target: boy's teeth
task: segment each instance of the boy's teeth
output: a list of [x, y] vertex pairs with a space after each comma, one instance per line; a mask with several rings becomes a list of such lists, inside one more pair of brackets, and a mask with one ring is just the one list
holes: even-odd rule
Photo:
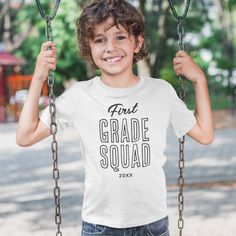
[[109, 62], [115, 62], [121, 59], [121, 57], [115, 57], [113, 58], [107, 58], [106, 61]]

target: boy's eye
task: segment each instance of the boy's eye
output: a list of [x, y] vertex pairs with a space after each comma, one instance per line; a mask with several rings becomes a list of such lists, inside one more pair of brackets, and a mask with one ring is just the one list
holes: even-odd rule
[[94, 40], [94, 43], [99, 44], [99, 43], [103, 43], [104, 41], [104, 39], [102, 38], [98, 38]]
[[123, 35], [119, 35], [118, 37], [117, 35], [117, 40], [123, 40], [127, 38], [127, 37]]

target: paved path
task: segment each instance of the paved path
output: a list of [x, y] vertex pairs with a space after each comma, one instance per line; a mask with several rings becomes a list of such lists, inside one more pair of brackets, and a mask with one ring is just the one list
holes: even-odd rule
[[[51, 179], [52, 172], [51, 167], [52, 166], [49, 147], [50, 145], [50, 139], [45, 140], [39, 144], [28, 148], [24, 148], [18, 147], [15, 143], [15, 124], [9, 124], [5, 125], [1, 124], [0, 127], [0, 236], [46, 236], [55, 235], [54, 216], [54, 208], [52, 194], [53, 181]], [[226, 185], [222, 187], [208, 188], [186, 188], [185, 193], [185, 221], [184, 236], [235, 236], [236, 228], [236, 189]], [[236, 181], [236, 129], [224, 129], [216, 131], [216, 135], [214, 143], [209, 146], [200, 145], [194, 141], [187, 138], [186, 143], [186, 166], [185, 175], [187, 184], [217, 181]], [[60, 140], [60, 161], [61, 177], [60, 182], [62, 191], [63, 235], [68, 236], [80, 236], [81, 224], [81, 209], [84, 187], [83, 183], [84, 177], [83, 161], [79, 158], [79, 145], [74, 142], [75, 134], [68, 132], [63, 139]], [[176, 183], [177, 169], [178, 143], [171, 130], [169, 131], [166, 152], [168, 159], [165, 167], [168, 185]], [[168, 200], [171, 232], [171, 236], [177, 236], [177, 191], [171, 188], [168, 192]]]

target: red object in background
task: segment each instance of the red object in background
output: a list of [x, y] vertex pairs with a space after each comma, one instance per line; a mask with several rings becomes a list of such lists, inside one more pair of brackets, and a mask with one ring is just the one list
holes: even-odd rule
[[0, 106], [6, 106], [7, 100], [8, 102], [7, 84], [7, 80], [5, 71], [5, 67], [10, 66], [21, 66], [25, 64], [26, 64], [25, 60], [18, 58], [15, 56], [9, 53], [4, 51], [0, 51]]
[[[9, 53], [4, 51], [0, 51], [0, 122], [5, 122], [7, 118], [6, 115], [6, 107], [9, 99], [7, 85], [7, 79], [5, 71], [6, 66], [7, 67], [21, 66], [25, 64], [26, 64], [25, 60], [18, 58], [12, 54]], [[15, 73], [13, 69], [13, 74]]]
[[[16, 98], [16, 92], [18, 91], [28, 90], [30, 86], [32, 78], [32, 75], [12, 75], [7, 77], [7, 81], [8, 93], [9, 98]], [[16, 102], [13, 104], [11, 104], [11, 106], [15, 121], [18, 121], [21, 109], [23, 104], [18, 103], [20, 102]], [[42, 95], [46, 97], [48, 96], [48, 88], [47, 83], [45, 80], [42, 90]]]
[[[10, 98], [15, 97], [17, 91], [22, 90], [28, 90], [30, 86], [32, 75], [22, 75], [18, 74], [17, 69], [18, 68], [19, 70], [19, 66], [22, 66], [26, 64], [26, 60], [17, 57], [9, 53], [4, 51], [0, 51], [0, 122], [6, 122], [7, 120], [7, 106], [9, 109], [9, 102]], [[21, 109], [20, 104], [15, 103], [17, 104], [10, 104], [10, 109], [13, 110], [13, 113], [15, 121], [17, 121], [19, 117], [19, 114]], [[47, 96], [48, 96], [48, 89], [46, 81], [43, 86], [42, 95]], [[10, 75], [7, 75], [6, 71], [6, 67], [11, 67], [12, 71]]]
[[15, 65], [21, 66], [25, 64], [26, 64], [25, 60], [21, 59], [22, 58], [17, 58], [17, 57], [7, 52], [1, 52], [0, 50], [0, 66], [17, 66]]
[[[25, 89], [29, 89], [31, 83], [32, 77], [32, 75], [12, 75], [7, 77], [9, 92], [9, 97], [14, 96], [16, 92], [16, 91]], [[46, 81], [45, 82], [42, 89], [42, 95], [47, 96], [48, 96], [48, 89]]]

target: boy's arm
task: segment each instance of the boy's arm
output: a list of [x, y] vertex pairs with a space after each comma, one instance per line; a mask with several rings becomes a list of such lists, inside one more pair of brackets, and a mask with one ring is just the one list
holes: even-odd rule
[[[34, 144], [50, 135], [50, 129], [40, 121], [39, 116], [38, 104], [44, 82], [47, 78], [49, 70], [55, 70], [56, 66], [56, 49], [54, 43], [50, 42], [46, 42], [42, 44], [41, 50], [38, 56], [36, 64], [34, 73], [27, 98], [24, 104], [20, 117], [16, 134], [16, 141], [18, 145], [23, 146], [29, 146]], [[49, 46], [52, 49], [48, 50]]]
[[195, 96], [196, 106], [194, 115], [195, 115], [197, 121], [195, 125], [187, 134], [189, 136], [194, 139], [200, 143], [204, 144], [208, 144], [212, 143], [214, 139], [214, 135], [213, 122], [210, 102], [210, 98], [207, 85], [207, 80], [203, 72], [187, 53], [183, 51], [178, 51], [173, 61], [175, 71], [177, 75], [181, 75], [185, 76], [188, 80], [192, 81], [195, 91]]
[[27, 98], [22, 109], [20, 117], [16, 134], [16, 141], [18, 145], [23, 146], [30, 146], [47, 137], [51, 134], [49, 128], [44, 125], [39, 119], [39, 115], [38, 104], [43, 84], [43, 82], [33, 77]]
[[197, 81], [193, 83], [195, 91], [195, 97], [196, 105], [194, 114], [196, 118], [197, 122], [193, 128], [186, 134], [191, 137], [197, 141], [203, 144], [209, 144], [213, 142], [214, 136], [213, 122], [211, 109], [209, 93], [208, 92], [207, 81], [205, 77], [202, 77]]

